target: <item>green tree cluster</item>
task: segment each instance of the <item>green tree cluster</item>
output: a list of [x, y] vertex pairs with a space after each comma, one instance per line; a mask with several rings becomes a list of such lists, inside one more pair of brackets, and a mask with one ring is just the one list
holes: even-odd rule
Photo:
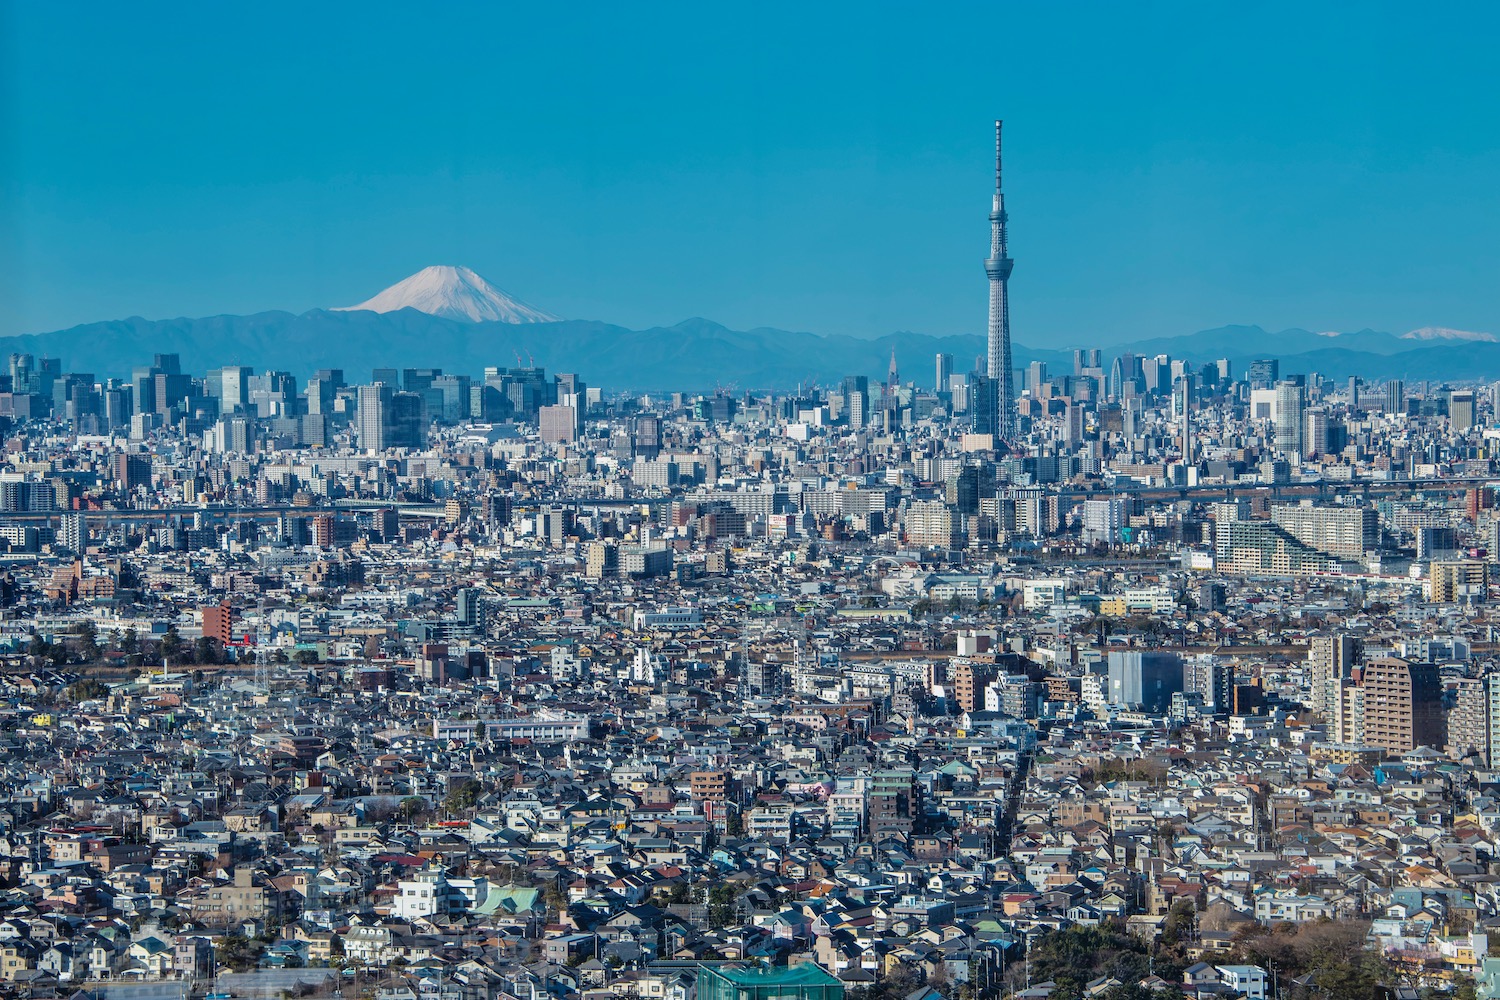
[[477, 780], [473, 778], [468, 778], [452, 787], [444, 798], [444, 808], [451, 815], [473, 808], [484, 791], [483, 785]]
[[715, 928], [724, 928], [733, 923], [736, 891], [732, 884], [720, 883], [709, 888], [707, 897], [709, 924]]
[[65, 691], [65, 696], [68, 701], [76, 703], [92, 700], [105, 698], [111, 693], [107, 685], [94, 678], [86, 678], [69, 686]]

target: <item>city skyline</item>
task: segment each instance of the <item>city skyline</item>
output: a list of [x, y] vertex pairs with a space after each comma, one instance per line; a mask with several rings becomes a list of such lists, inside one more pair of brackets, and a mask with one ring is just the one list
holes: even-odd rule
[[[707, 13], [692, 26], [710, 44], [737, 37], [753, 42], [663, 70], [670, 37], [597, 17], [560, 52], [547, 15], [466, 10], [474, 35], [516, 39], [505, 60], [478, 60], [471, 40], [403, 19], [400, 45], [387, 7], [353, 24], [331, 12], [308, 12], [308, 32], [270, 44], [265, 25], [202, 11], [147, 34], [109, 10], [68, 18], [66, 8], [0, 7], [13, 47], [0, 121], [8, 138], [0, 176], [6, 226], [0, 334], [33, 333], [133, 315], [161, 318], [343, 305], [429, 263], [465, 264], [558, 314], [642, 328], [701, 314], [741, 330], [762, 326], [869, 337], [907, 329], [936, 335], [984, 333], [984, 304], [968, 282], [984, 122], [1003, 115], [1013, 126], [1012, 186], [1026, 201], [1027, 296], [1013, 323], [1017, 343], [1107, 344], [1241, 323], [1314, 330], [1500, 329], [1488, 292], [1500, 260], [1491, 244], [1496, 150], [1478, 101], [1493, 72], [1472, 46], [1483, 28], [1458, 37], [1378, 5], [1353, 24], [1333, 13], [1301, 12], [1296, 36], [1277, 31], [1273, 7], [1205, 48], [1194, 35], [1223, 28], [1211, 14], [1171, 5], [1149, 6], [1141, 17], [1099, 10], [1082, 27], [1039, 12], [962, 8], [946, 20], [889, 23], [816, 12], [789, 35], [769, 19]], [[1003, 25], [1008, 63], [1003, 86], [988, 83], [978, 48]], [[359, 60], [384, 55], [402, 85], [373, 82]], [[246, 76], [249, 52], [277, 50], [271, 73]], [[321, 31], [349, 38], [338, 53], [313, 44]], [[1389, 51], [1425, 72], [1386, 74]], [[1066, 58], [1050, 57], [1048, 39], [1068, 37]], [[1496, 15], [1474, 6], [1476, 25]]]
[[[1488, 48], [1500, 11], [1476, 6], [1463, 26], [1397, 8], [950, 5], [939, 8], [398, 5], [47, 6], [0, 1], [0, 1000], [1500, 1000], [1500, 334], [1497, 170]], [[122, 316], [47, 331], [39, 316]]]

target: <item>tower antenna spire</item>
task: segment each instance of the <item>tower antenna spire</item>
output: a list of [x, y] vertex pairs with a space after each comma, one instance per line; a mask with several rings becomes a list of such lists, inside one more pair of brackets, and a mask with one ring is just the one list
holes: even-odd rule
[[995, 191], [997, 196], [1001, 195], [1002, 189], [1002, 134], [1003, 120], [995, 120], [995, 176], [996, 180]]
[[1014, 264], [1008, 253], [1007, 220], [1002, 189], [1002, 119], [995, 121], [995, 170], [996, 184], [990, 216], [991, 234], [990, 252], [984, 263], [989, 285], [989, 310], [987, 340], [987, 380], [982, 387], [986, 398], [980, 411], [987, 411], [989, 427], [975, 427], [980, 433], [989, 432], [1008, 444], [1014, 442], [1018, 431], [1014, 393], [1008, 297], [1008, 280]]

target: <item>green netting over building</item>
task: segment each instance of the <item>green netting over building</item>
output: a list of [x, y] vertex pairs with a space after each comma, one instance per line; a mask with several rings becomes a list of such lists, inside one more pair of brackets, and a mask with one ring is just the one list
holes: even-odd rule
[[809, 963], [790, 968], [718, 967], [700, 967], [697, 979], [697, 1000], [844, 1000], [845, 988], [841, 981], [820, 967]]

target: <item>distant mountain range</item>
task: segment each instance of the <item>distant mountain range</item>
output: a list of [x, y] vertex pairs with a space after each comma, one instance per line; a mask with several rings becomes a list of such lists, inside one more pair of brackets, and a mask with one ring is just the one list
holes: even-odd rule
[[[434, 367], [476, 375], [485, 367], [535, 363], [555, 372], [575, 372], [609, 390], [711, 390], [719, 386], [762, 389], [833, 383], [852, 373], [884, 379], [893, 350], [904, 380], [931, 386], [936, 353], [952, 354], [955, 371], [967, 371], [985, 351], [982, 335], [938, 337], [904, 331], [873, 339], [794, 332], [765, 328], [737, 332], [705, 319], [690, 319], [670, 327], [634, 330], [595, 321], [560, 320], [510, 297], [466, 268], [429, 267], [355, 307], [169, 320], [128, 319], [87, 324], [59, 331], [0, 339], [0, 353], [24, 352], [63, 359], [64, 371], [90, 371], [97, 377], [124, 376], [157, 353], [179, 353], [184, 369], [197, 372], [227, 364], [291, 371], [303, 377], [320, 368], [343, 368], [351, 381], [364, 380], [375, 367]], [[1500, 378], [1500, 339], [1491, 334], [1431, 328], [1398, 335], [1370, 330], [1333, 334], [1294, 329], [1272, 333], [1255, 326], [1230, 326], [1184, 336], [1151, 339], [1105, 349], [1106, 359], [1125, 351], [1146, 355], [1165, 354], [1200, 364], [1227, 356], [1238, 374], [1255, 358], [1278, 357], [1284, 374], [1318, 372], [1333, 378], [1465, 380]], [[1043, 360], [1055, 374], [1072, 371], [1072, 351], [1036, 349], [1017, 342], [1013, 353], [1017, 367]]]

